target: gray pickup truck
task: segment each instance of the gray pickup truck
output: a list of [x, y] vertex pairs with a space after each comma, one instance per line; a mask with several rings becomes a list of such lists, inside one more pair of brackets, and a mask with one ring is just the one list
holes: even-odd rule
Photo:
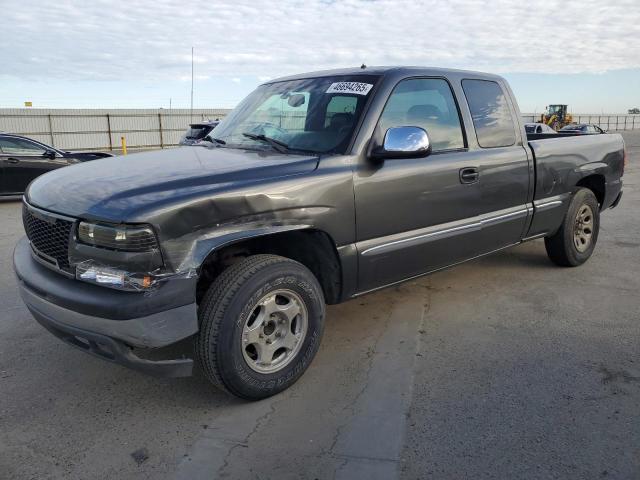
[[[334, 304], [536, 238], [544, 238], [549, 259], [561, 266], [579, 266], [592, 255], [598, 237], [600, 213], [620, 202], [626, 153], [621, 135], [568, 136], [525, 133], [516, 101], [505, 79], [491, 74], [440, 69], [395, 67], [336, 70], [281, 78], [257, 87], [200, 145], [93, 161], [46, 174], [32, 182], [24, 196], [23, 215], [27, 236], [17, 244], [13, 258], [22, 297], [37, 321], [62, 340], [104, 359], [158, 375], [181, 376], [191, 375], [195, 357], [209, 380], [232, 394], [249, 399], [265, 398], [289, 387], [301, 376], [318, 350], [323, 331], [325, 304]], [[166, 347], [186, 339], [193, 340], [193, 354], [167, 358]]]

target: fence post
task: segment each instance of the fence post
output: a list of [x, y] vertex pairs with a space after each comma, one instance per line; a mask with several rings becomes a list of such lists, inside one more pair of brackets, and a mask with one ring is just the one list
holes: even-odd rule
[[162, 114], [158, 113], [159, 132], [160, 142], [160, 146], [162, 150], [164, 147], [163, 136], [163, 132], [161, 115]]
[[624, 127], [625, 132], [627, 128], [626, 129], [627, 125], [627, 116], [623, 117], [625, 118]]
[[52, 126], [52, 121], [51, 114], [49, 114], [47, 115], [48, 119], [49, 130], [51, 142], [51, 146], [55, 148], [54, 137]]
[[106, 116], [107, 122], [107, 126], [109, 142], [109, 150], [112, 151], [113, 151], [112, 137], [111, 126], [110, 118], [110, 114], [107, 113]]

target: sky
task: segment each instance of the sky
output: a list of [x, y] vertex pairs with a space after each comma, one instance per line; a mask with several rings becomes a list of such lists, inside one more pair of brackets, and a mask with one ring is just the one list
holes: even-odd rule
[[194, 108], [231, 108], [260, 83], [282, 75], [332, 68], [366, 65], [417, 65], [478, 70], [501, 74], [509, 80], [524, 113], [541, 112], [548, 103], [567, 103], [574, 113], [625, 113], [628, 108], [640, 107], [640, 0], [525, 1], [497, 0], [490, 1], [314, 0], [179, 2], [151, 0], [110, 1], [104, 0], [55, 2], [27, 0], [0, 0], [0, 107], [18, 107], [31, 100], [34, 107], [97, 108], [189, 107], [191, 82], [191, 47], [194, 46]]

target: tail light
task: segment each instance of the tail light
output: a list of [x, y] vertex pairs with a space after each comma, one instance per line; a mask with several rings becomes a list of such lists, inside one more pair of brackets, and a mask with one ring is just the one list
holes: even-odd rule
[[627, 149], [625, 144], [625, 146], [623, 148], [623, 163], [622, 174], [624, 174], [625, 169], [628, 163], [629, 158]]

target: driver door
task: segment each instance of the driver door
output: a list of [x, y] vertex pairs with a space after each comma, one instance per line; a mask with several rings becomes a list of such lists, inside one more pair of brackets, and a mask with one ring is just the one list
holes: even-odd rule
[[394, 89], [378, 123], [378, 131], [384, 134], [390, 127], [409, 126], [423, 127], [429, 136], [433, 151], [429, 156], [422, 158], [388, 159], [378, 164], [369, 163], [357, 169], [354, 179], [356, 210], [357, 245], [359, 256], [359, 291], [364, 292], [431, 271], [469, 258], [477, 254], [480, 225], [476, 222], [481, 198], [477, 177], [472, 174], [478, 169], [480, 158], [466, 150], [459, 113], [450, 86], [446, 80], [437, 78], [413, 78], [400, 81]]

